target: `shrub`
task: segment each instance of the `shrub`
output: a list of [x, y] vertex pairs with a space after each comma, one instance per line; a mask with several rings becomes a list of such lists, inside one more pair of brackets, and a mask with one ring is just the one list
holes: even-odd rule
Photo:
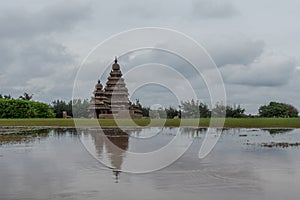
[[14, 99], [0, 99], [0, 118], [50, 118], [54, 117], [54, 113], [53, 112], [47, 104], [39, 102], [34, 102], [26, 100]]

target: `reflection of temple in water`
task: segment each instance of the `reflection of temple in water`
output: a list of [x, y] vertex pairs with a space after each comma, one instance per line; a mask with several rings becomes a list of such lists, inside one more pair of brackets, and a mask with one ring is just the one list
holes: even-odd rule
[[[113, 128], [104, 128], [97, 130], [91, 131], [90, 134], [92, 137], [95, 149], [96, 156], [102, 161], [110, 168], [111, 168], [116, 179], [117, 183], [119, 179], [119, 174], [121, 173], [123, 164], [126, 165], [125, 160], [127, 158], [129, 149], [129, 142], [131, 142], [130, 152], [131, 151], [138, 153], [144, 152], [142, 153], [150, 152], [154, 151], [163, 147], [171, 141], [176, 135], [178, 129], [179, 133], [179, 138], [180, 136], [184, 142], [187, 139], [192, 139], [199, 138], [205, 134], [208, 128], [185, 128], [181, 129], [175, 128], [166, 127], [160, 130], [159, 134], [147, 139], [147, 140], [139, 138], [141, 133], [143, 137], [142, 129], [136, 129], [138, 128], [123, 130], [117, 127]], [[151, 135], [151, 131], [148, 133]], [[131, 139], [129, 138], [131, 135]], [[138, 146], [139, 148], [135, 148]]]
[[116, 181], [118, 181], [119, 176], [119, 172], [120, 174], [122, 168], [123, 158], [125, 156], [125, 152], [128, 148], [129, 144], [129, 135], [125, 132], [122, 130], [118, 128], [103, 128], [102, 130], [104, 134], [98, 133], [92, 134], [92, 136], [94, 140], [95, 146], [97, 153], [100, 157], [104, 157], [106, 156], [110, 163], [114, 174], [116, 177]]

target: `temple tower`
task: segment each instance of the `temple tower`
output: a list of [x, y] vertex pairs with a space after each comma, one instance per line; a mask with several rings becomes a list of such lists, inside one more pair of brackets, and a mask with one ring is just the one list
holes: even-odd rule
[[112, 64], [112, 69], [108, 78], [108, 80], [106, 83], [105, 91], [104, 95], [106, 96], [109, 101], [109, 106], [111, 110], [112, 114], [116, 114], [123, 110], [129, 110], [130, 106], [130, 101], [128, 97], [128, 90], [125, 83], [123, 78], [122, 77], [122, 73], [120, 70], [120, 66], [117, 62], [117, 58], [116, 57], [113, 66]]
[[109, 114], [110, 111], [109, 102], [108, 98], [104, 95], [104, 92], [102, 84], [101, 85], [100, 80], [97, 81], [99, 82], [95, 85], [95, 89], [93, 93], [94, 95], [92, 98], [91, 103], [90, 110], [94, 111], [97, 118], [99, 118], [99, 115], [102, 114]]
[[89, 109], [92, 111], [97, 118], [142, 118], [142, 112], [137, 105], [131, 103], [128, 97], [129, 95], [128, 90], [124, 81], [122, 77], [122, 73], [120, 69], [120, 64], [119, 66], [118, 62], [116, 57], [112, 66], [112, 69], [109, 75], [108, 79], [106, 83], [106, 87], [104, 89], [99, 79], [95, 86], [94, 95], [91, 100], [91, 105]]

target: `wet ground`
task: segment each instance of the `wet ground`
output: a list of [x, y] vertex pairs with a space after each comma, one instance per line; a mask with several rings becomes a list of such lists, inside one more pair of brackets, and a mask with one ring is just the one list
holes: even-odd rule
[[[100, 134], [94, 129], [84, 129], [77, 131], [73, 129], [60, 129], [10, 128], [1, 127], [0, 132], [0, 200], [17, 199], [121, 199], [125, 200], [144, 199], [181, 199], [220, 199], [224, 200], [245, 199], [270, 199], [274, 200], [291, 199], [299, 199], [300, 171], [300, 146], [295, 144], [300, 143], [300, 129], [238, 129], [216, 130], [222, 132], [220, 139], [211, 153], [203, 159], [198, 159], [198, 152], [205, 137], [206, 129], [175, 128], [162, 128], [128, 129], [124, 130], [116, 129], [105, 129], [104, 134]], [[132, 160], [128, 152], [148, 153], [163, 147], [173, 139], [179, 132], [182, 143], [176, 143], [173, 149], [174, 153], [189, 141], [193, 142], [191, 146], [179, 160], [164, 169], [152, 173], [136, 174], [122, 172], [128, 164], [140, 166], [139, 160]], [[115, 145], [118, 149], [111, 148], [110, 144]]]

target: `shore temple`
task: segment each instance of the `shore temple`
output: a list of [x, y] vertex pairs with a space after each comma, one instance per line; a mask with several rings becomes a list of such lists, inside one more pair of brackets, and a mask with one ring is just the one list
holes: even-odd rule
[[139, 107], [131, 102], [128, 97], [129, 95], [128, 90], [124, 81], [124, 78], [122, 78], [122, 73], [120, 69], [120, 64], [119, 66], [118, 62], [116, 57], [107, 81], [104, 89], [100, 81], [95, 85], [95, 89], [93, 93], [94, 94], [91, 100], [90, 110], [94, 113], [94, 117], [101, 118], [142, 118], [142, 112]]

